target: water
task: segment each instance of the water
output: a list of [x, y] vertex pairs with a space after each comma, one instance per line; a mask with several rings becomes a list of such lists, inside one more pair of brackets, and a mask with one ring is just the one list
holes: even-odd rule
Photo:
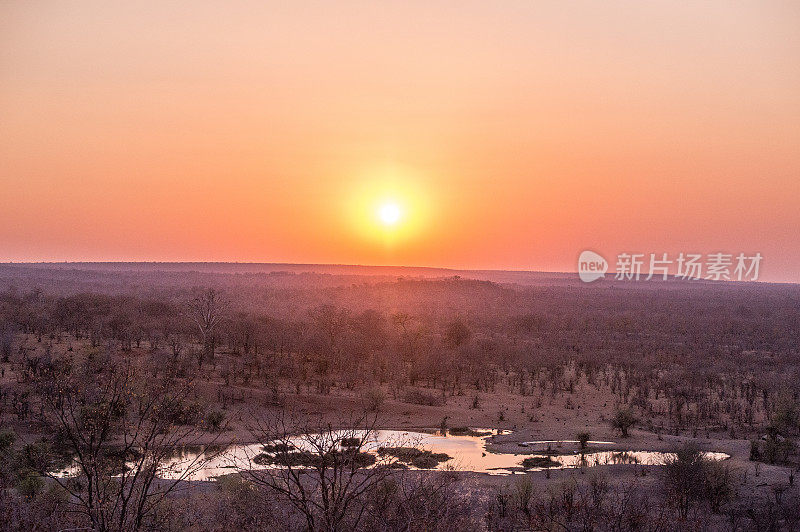
[[[561, 469], [626, 464], [653, 465], [663, 465], [666, 459], [674, 457], [673, 453], [650, 451], [594, 451], [590, 449], [582, 454], [578, 453], [565, 455], [529, 455], [525, 456], [547, 456], [561, 465], [550, 467], [550, 469]], [[729, 454], [718, 452], [704, 452], [706, 458], [717, 461], [729, 458]], [[546, 468], [527, 468], [526, 471], [540, 471]]]
[[[415, 446], [437, 453], [446, 453], [453, 458], [439, 464], [436, 468], [442, 470], [467, 471], [499, 475], [506, 475], [516, 471], [543, 471], [546, 467], [535, 467], [524, 469], [521, 464], [524, 458], [546, 456], [558, 463], [548, 469], [562, 469], [584, 467], [596, 467], [619, 464], [661, 465], [672, 453], [649, 451], [603, 451], [593, 447], [601, 445], [610, 445], [614, 442], [589, 442], [589, 448], [582, 454], [576, 451], [559, 454], [539, 454], [494, 453], [486, 450], [486, 446], [492, 436], [454, 435], [443, 436], [437, 433], [426, 433], [410, 431], [378, 430], [366, 441], [362, 450], [373, 453], [381, 446]], [[198, 447], [178, 449], [162, 466], [159, 477], [172, 479], [186, 476], [187, 480], [212, 480], [220, 476], [233, 473], [240, 468], [263, 469], [275, 466], [253, 464], [252, 459], [263, 451], [261, 443], [208, 448]], [[562, 452], [563, 443], [577, 444], [576, 440], [525, 442], [528, 446], [543, 451], [548, 447], [555, 453]], [[59, 476], [74, 476], [78, 469], [73, 465], [58, 473]], [[711, 460], [722, 460], [730, 457], [724, 453], [705, 453]], [[308, 448], [300, 438], [292, 441], [298, 449]], [[489, 429], [476, 429], [494, 434], [508, 433]]]
[[[578, 440], [539, 440], [535, 441], [530, 441], [519, 443], [520, 446], [543, 450], [555, 448], [560, 448], [564, 446], [564, 444], [576, 446], [580, 443]], [[591, 440], [587, 441], [587, 445], [614, 445], [616, 442], [606, 441], [596, 441]]]

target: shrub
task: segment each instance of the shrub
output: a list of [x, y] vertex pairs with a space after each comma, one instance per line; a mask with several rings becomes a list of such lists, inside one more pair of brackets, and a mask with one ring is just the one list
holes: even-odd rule
[[166, 397], [163, 401], [161, 409], [164, 419], [175, 425], [183, 425], [196, 426], [200, 424], [202, 420], [203, 408], [196, 402], [189, 402]]
[[750, 445], [749, 461], [758, 461], [761, 457], [760, 446], [758, 440], [751, 440]]
[[541, 467], [546, 468], [553, 467], [562, 465], [558, 461], [546, 456], [536, 456], [525, 458], [522, 462], [523, 467], [526, 468]]
[[226, 415], [222, 412], [214, 410], [208, 413], [206, 417], [206, 424], [209, 429], [213, 431], [220, 431]]
[[513, 494], [517, 508], [523, 513], [525, 517], [529, 519], [531, 516], [531, 506], [534, 501], [534, 488], [530, 475], [525, 475], [515, 483]]
[[337, 462], [342, 463], [351, 463], [354, 467], [359, 468], [369, 467], [375, 463], [376, 459], [375, 455], [364, 452], [357, 452], [352, 449], [346, 449], [342, 451], [333, 451], [322, 454], [316, 452], [306, 451], [294, 451], [272, 455], [265, 453], [260, 453], [253, 458], [253, 462], [260, 465], [270, 465], [275, 464], [287, 467], [320, 467], [325, 466], [332, 467], [333, 463]]
[[616, 430], [618, 430], [623, 438], [629, 437], [628, 431], [638, 420], [630, 409], [617, 409], [615, 412], [610, 422], [611, 427]]
[[431, 451], [423, 450], [413, 447], [381, 447], [377, 450], [379, 455], [388, 455], [397, 458], [400, 462], [409, 463], [415, 467], [421, 469], [431, 469], [437, 467], [440, 462], [445, 462], [453, 458], [445, 453], [432, 453]]
[[705, 460], [704, 464], [703, 479], [703, 497], [707, 500], [712, 511], [718, 514], [722, 505], [734, 498], [735, 494], [731, 470], [728, 464], [715, 461]]
[[449, 429], [449, 433], [453, 435], [460, 435], [480, 437], [491, 435], [493, 433], [490, 431], [485, 431], [475, 430], [471, 428], [467, 427], [454, 427]]
[[21, 469], [28, 469], [36, 471], [48, 469], [52, 464], [54, 460], [54, 455], [52, 445], [47, 440], [42, 440], [24, 445], [16, 454], [15, 460]]
[[238, 475], [233, 474], [231, 475], [225, 475], [218, 477], [216, 484], [217, 489], [235, 496], [239, 497], [243, 495], [243, 492], [249, 492], [254, 490], [252, 484]]
[[265, 453], [260, 453], [252, 459], [253, 463], [260, 465], [270, 465], [274, 463], [274, 459], [272, 455]]
[[344, 451], [343, 456], [347, 457], [356, 467], [363, 468], [368, 467], [376, 463], [376, 456], [372, 453], [362, 452]]
[[718, 512], [722, 504], [731, 499], [734, 495], [732, 476], [730, 469], [727, 465], [709, 460], [702, 452], [695, 447], [689, 445], [678, 449], [674, 452], [674, 456], [666, 460], [663, 469], [662, 484], [668, 499], [675, 505], [681, 518], [686, 518], [693, 501], [706, 501], [714, 512]]
[[15, 433], [8, 429], [4, 429], [0, 431], [0, 453], [5, 453], [10, 450], [16, 438]]
[[419, 390], [410, 390], [404, 395], [403, 401], [407, 403], [425, 406], [441, 406], [445, 403], [438, 394], [426, 392]]
[[16, 487], [21, 496], [31, 499], [44, 489], [44, 481], [40, 476], [32, 472], [26, 472], [17, 482]]
[[778, 462], [779, 463], [785, 462], [794, 449], [794, 445], [792, 441], [788, 439], [781, 439], [768, 437], [763, 446], [763, 458], [771, 464]]
[[429, 455], [420, 455], [412, 460], [411, 463], [414, 467], [421, 469], [433, 469], [437, 467], [439, 462], [433, 457]]
[[285, 443], [275, 443], [273, 444], [266, 444], [262, 446], [263, 451], [269, 453], [288, 452], [292, 448], [289, 444]]
[[363, 398], [366, 408], [372, 412], [378, 412], [386, 399], [386, 393], [380, 386], [373, 386], [364, 393]]

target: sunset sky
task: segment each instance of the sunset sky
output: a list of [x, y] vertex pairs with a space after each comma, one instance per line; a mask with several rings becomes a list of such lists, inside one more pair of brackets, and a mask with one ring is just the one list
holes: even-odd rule
[[267, 2], [143, 1], [129, 2], [4, 0], [0, 12], [0, 261], [100, 260], [233, 261], [419, 265], [443, 267], [575, 271], [578, 254], [587, 247], [610, 257], [621, 252], [761, 252], [763, 280], [800, 282], [800, 1], [781, 1], [389, 1]]

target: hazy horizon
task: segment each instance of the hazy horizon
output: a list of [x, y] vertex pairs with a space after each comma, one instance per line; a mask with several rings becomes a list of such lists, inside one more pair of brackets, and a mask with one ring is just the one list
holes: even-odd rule
[[[64, 267], [77, 270], [90, 269], [94, 266], [106, 266], [113, 271], [119, 266], [151, 266], [153, 271], [176, 271], [174, 267], [187, 266], [186, 268], [178, 268], [177, 271], [197, 271], [194, 266], [210, 267], [209, 273], [281, 273], [285, 271], [292, 273], [316, 273], [338, 275], [366, 276], [397, 275], [393, 270], [409, 270], [409, 275], [424, 278], [426, 273], [431, 274], [426, 278], [435, 279], [471, 273], [485, 277], [473, 277], [478, 280], [486, 280], [503, 283], [512, 283], [545, 279], [549, 276], [563, 277], [563, 281], [578, 284], [577, 268], [571, 271], [555, 271], [512, 269], [482, 269], [403, 265], [353, 264], [333, 263], [301, 263], [238, 261], [33, 261], [0, 262], [0, 266], [43, 266]], [[683, 279], [670, 273], [669, 281], [687, 284], [700, 283], [700, 285], [713, 284], [748, 284], [752, 283], [800, 285], [798, 282], [777, 280], [731, 280]], [[251, 267], [274, 267], [232, 272], [220, 272], [213, 269], [216, 265], [246, 268]], [[605, 283], [616, 282], [614, 272], [608, 272], [605, 277]], [[524, 279], [525, 274], [533, 274], [535, 279]], [[352, 272], [336, 270], [348, 268], [356, 269]], [[506, 277], [498, 278], [491, 274], [506, 274]], [[634, 280], [635, 285], [645, 286]]]

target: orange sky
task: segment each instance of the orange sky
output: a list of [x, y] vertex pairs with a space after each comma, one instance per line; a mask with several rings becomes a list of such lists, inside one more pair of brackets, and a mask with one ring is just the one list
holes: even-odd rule
[[[579, 251], [589, 247], [611, 257], [620, 252], [762, 252], [762, 279], [800, 281], [800, 8], [796, 1], [713, 2], [416, 1], [256, 2], [41, 2], [5, 0], [0, 11], [0, 260], [196, 260], [387, 264], [573, 271]], [[388, 195], [406, 202], [406, 217], [391, 236], [371, 218], [374, 201]]]

